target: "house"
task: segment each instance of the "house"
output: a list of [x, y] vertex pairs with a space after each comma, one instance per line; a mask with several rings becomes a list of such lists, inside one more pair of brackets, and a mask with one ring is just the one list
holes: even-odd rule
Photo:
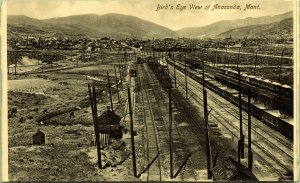
[[38, 129], [38, 130], [33, 136], [33, 144], [36, 145], [40, 145], [45, 144], [45, 133], [44, 133]]
[[108, 107], [106, 111], [105, 111], [99, 116], [97, 121], [96, 124], [99, 132], [104, 134], [105, 133], [111, 133], [115, 131], [119, 131], [120, 129], [119, 130], [120, 125], [121, 117], [118, 115], [113, 111], [111, 111], [109, 107]]

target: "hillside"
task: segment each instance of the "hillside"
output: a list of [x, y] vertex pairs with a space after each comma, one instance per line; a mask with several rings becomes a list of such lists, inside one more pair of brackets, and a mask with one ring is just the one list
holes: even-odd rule
[[268, 24], [276, 22], [279, 22], [285, 19], [290, 18], [293, 16], [292, 12], [288, 12], [283, 14], [272, 16], [265, 16], [256, 18], [248, 17], [250, 18], [232, 20], [228, 20], [218, 21], [218, 22], [201, 27], [190, 27], [181, 29], [176, 31], [180, 37], [200, 37], [204, 36], [207, 37], [211, 37], [213, 38], [223, 33], [233, 29], [250, 26], [253, 25], [259, 25]]
[[229, 31], [223, 33], [217, 36], [217, 37], [222, 38], [230, 37], [231, 36], [234, 38], [242, 38], [246, 37], [248, 38], [261, 37], [272, 38], [281, 39], [279, 38], [291, 39], [293, 36], [293, 18], [283, 19], [282, 21], [268, 24], [256, 25], [248, 26], [240, 28], [233, 29]]
[[219, 21], [209, 25], [201, 27], [194, 27], [186, 28], [175, 31], [148, 21], [132, 16], [110, 13], [112, 14], [98, 15], [93, 14], [79, 15], [47, 19], [40, 20], [21, 15], [12, 15], [8, 16], [8, 38], [19, 38], [21, 34], [32, 34], [43, 37], [43, 36], [50, 37], [54, 36], [59, 37], [79, 37], [90, 37], [95, 38], [108, 36], [118, 38], [126, 38], [128, 37], [142, 39], [162, 38], [171, 37], [192, 37], [190, 38], [209, 37], [213, 38], [220, 37], [233, 36], [238, 38], [247, 36], [248, 37], [254, 37], [257, 33], [259, 37], [265, 35], [271, 38], [275, 36], [285, 36], [292, 37], [292, 11], [279, 15], [254, 18], [249, 17], [244, 19], [228, 20]]
[[146, 38], [153, 38], [176, 37], [177, 35], [175, 32], [167, 28], [148, 21], [146, 21], [136, 17], [118, 14], [111, 14], [99, 15], [89, 14], [87, 15], [78, 15], [65, 17], [46, 19], [42, 20], [30, 18], [25, 16], [8, 16], [8, 28], [9, 36], [14, 36], [15, 34], [28, 33], [44, 32], [46, 34], [63, 35], [78, 36], [101, 37], [106, 36]]

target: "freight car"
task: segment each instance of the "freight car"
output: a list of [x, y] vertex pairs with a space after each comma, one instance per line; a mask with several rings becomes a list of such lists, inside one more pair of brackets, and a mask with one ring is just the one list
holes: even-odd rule
[[160, 83], [163, 88], [172, 88], [172, 81], [170, 77], [169, 78], [168, 67], [167, 60], [166, 62], [167, 57], [166, 57], [159, 59], [156, 63], [155, 61], [151, 62], [148, 62], [150, 67], [155, 74]]
[[[242, 74], [241, 77], [241, 82], [246, 82], [258, 87], [259, 87], [277, 94], [290, 99], [293, 100], [293, 89], [289, 86], [285, 85], [281, 85], [281, 84], [276, 82], [272, 82], [269, 80], [260, 78], [260, 77], [248, 75], [246, 74]], [[238, 79], [239, 77], [239, 76], [237, 71], [220, 68], [219, 69], [219, 73], [229, 76], [235, 79]]]
[[[267, 106], [271, 108], [276, 108], [280, 110], [280, 112], [289, 116], [293, 116], [293, 103], [291, 99], [264, 89], [264, 88], [254, 86], [249, 83], [243, 83], [241, 86], [241, 92], [243, 93], [247, 93], [247, 92], [250, 88], [252, 95], [252, 96], [255, 100], [263, 103]], [[237, 90], [239, 89], [238, 80], [238, 79], [233, 78], [223, 74], [216, 74], [215, 76], [215, 80], [219, 82], [224, 84], [229, 87]], [[252, 78], [251, 76], [250, 79]]]
[[192, 58], [187, 59], [186, 57], [186, 61], [187, 67], [188, 67], [192, 69], [202, 69], [202, 65], [203, 65], [201, 61], [193, 58]]
[[[255, 105], [251, 104], [251, 112], [253, 116], [264, 123], [282, 134], [288, 138], [292, 140], [293, 140], [293, 125], [285, 121], [279, 117], [273, 115], [269, 113], [265, 110], [260, 108]], [[205, 86], [225, 99], [238, 106], [238, 97], [233, 95], [228, 91], [227, 90], [217, 86], [215, 83], [207, 81]], [[290, 100], [283, 101], [280, 97], [275, 100], [270, 100], [272, 101], [279, 102], [279, 107], [283, 110], [292, 111], [292, 105], [289, 105], [293, 102], [289, 101]], [[193, 73], [191, 69], [189, 67], [187, 70], [187, 75], [193, 79], [201, 84], [202, 84], [202, 75], [200, 74]], [[243, 110], [247, 111], [248, 106], [247, 102], [243, 100], [242, 102], [242, 106]], [[177, 65], [175, 66], [179, 71], [184, 72], [184, 67], [181, 63], [181, 65]], [[169, 63], [173, 66], [174, 66], [172, 62]], [[209, 66], [205, 67], [209, 69]], [[245, 87], [245, 92], [247, 91]], [[227, 79], [222, 78], [225, 80]]]
[[131, 64], [130, 66], [129, 73], [130, 77], [137, 77], [137, 72], [136, 65], [135, 64]]

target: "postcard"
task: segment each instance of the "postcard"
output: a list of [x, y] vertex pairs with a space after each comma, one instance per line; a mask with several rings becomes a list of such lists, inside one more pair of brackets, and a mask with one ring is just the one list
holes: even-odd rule
[[181, 181], [289, 181], [298, 180], [298, 139], [299, 101], [297, 89], [299, 85], [299, 63], [298, 2], [290, 0], [96, 0], [8, 0], [1, 3], [1, 72], [2, 76], [1, 177], [2, 181]]

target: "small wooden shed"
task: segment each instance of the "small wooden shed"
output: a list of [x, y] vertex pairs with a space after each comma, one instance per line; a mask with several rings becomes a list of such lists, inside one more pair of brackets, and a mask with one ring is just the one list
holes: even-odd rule
[[120, 125], [121, 117], [118, 115], [113, 111], [112, 112], [109, 108], [99, 116], [96, 124], [97, 126], [98, 132], [102, 134], [109, 134], [111, 137], [122, 138], [122, 126]]
[[45, 133], [44, 133], [38, 129], [38, 130], [33, 136], [33, 144], [36, 145], [40, 145], [45, 144]]
[[235, 160], [231, 157], [230, 156], [220, 161], [220, 163], [214, 167], [212, 171], [213, 175], [213, 179], [216, 181], [258, 181], [258, 180], [255, 175], [251, 172], [250, 172], [248, 168], [241, 164], [240, 164]]

